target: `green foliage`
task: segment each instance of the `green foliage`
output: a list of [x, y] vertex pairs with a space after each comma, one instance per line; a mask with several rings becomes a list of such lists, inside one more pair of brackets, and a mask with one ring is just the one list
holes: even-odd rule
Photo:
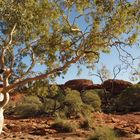
[[33, 83], [29, 83], [29, 85], [27, 86], [29, 86], [26, 92], [33, 95], [38, 95], [44, 97], [48, 96], [51, 97], [55, 96], [59, 91], [59, 87], [55, 85], [49, 85], [48, 80], [39, 80], [41, 81], [37, 81]]
[[39, 114], [41, 112], [42, 108], [42, 104], [38, 97], [34, 96], [26, 96], [22, 102], [16, 106], [15, 110], [15, 114], [22, 118], [25, 118], [35, 116]]
[[38, 97], [42, 103], [43, 105], [43, 110], [42, 110], [44, 113], [51, 114], [55, 113], [56, 109], [60, 107], [63, 102], [65, 96], [64, 95], [62, 91], [58, 86], [54, 85], [50, 85], [49, 86], [48, 81], [45, 81], [41, 80], [43, 81], [38, 81], [30, 85], [26, 92], [30, 95], [33, 95]]
[[56, 120], [52, 125], [51, 123], [51, 128], [52, 128], [58, 131], [59, 132], [65, 133], [63, 132], [67, 133], [70, 132], [74, 132], [76, 128], [76, 125], [73, 123], [68, 122], [64, 120]]
[[80, 92], [79, 92], [75, 90], [67, 89], [65, 93], [66, 94], [64, 102], [66, 116], [68, 117], [73, 116], [85, 116], [83, 117], [89, 116], [89, 117], [91, 116], [91, 112], [95, 111], [94, 110], [94, 107], [91, 105], [87, 103], [84, 103], [81, 97], [81, 96]]
[[87, 139], [89, 140], [117, 140], [117, 138], [113, 130], [107, 127], [103, 126], [101, 127], [96, 128], [95, 132]]
[[81, 107], [81, 108], [80, 112], [83, 117], [88, 118], [89, 117], [90, 118], [91, 117], [91, 113], [94, 111], [95, 111], [93, 107], [90, 105], [83, 103]]
[[56, 108], [60, 106], [60, 103], [57, 101], [52, 99], [48, 99], [46, 98], [43, 103], [43, 109], [44, 113], [47, 112], [45, 113], [52, 114], [50, 113], [55, 112]]
[[29, 91], [29, 94], [26, 95], [31, 95], [35, 96], [40, 99], [40, 100], [42, 104], [41, 112], [46, 114], [50, 114], [51, 115], [59, 117], [57, 118], [73, 117], [71, 116], [75, 117], [79, 115], [80, 113], [80, 116], [86, 116], [86, 115], [90, 116], [91, 112], [95, 111], [94, 110], [93, 106], [86, 104], [82, 101], [81, 97], [80, 92], [77, 92], [79, 91], [68, 89], [70, 88], [65, 89], [65, 91], [60, 89], [58, 86], [54, 85], [49, 85], [48, 83], [44, 83], [43, 80], [41, 83], [39, 82], [31, 84], [27, 92]]
[[140, 111], [140, 84], [135, 84], [137, 85], [134, 85], [129, 88], [128, 88], [121, 93], [117, 98], [115, 101], [115, 106], [114, 108], [118, 111], [127, 112]]
[[4, 114], [8, 116], [9, 115], [13, 115], [15, 111], [16, 106], [14, 102], [10, 100], [8, 104], [6, 105], [5, 109]]
[[[110, 46], [116, 45], [120, 45], [122, 47], [126, 44], [131, 45], [135, 44], [139, 35], [139, 12], [140, 6], [137, 2], [127, 1], [127, 2], [119, 0], [118, 1], [108, 0], [96, 0], [92, 1], [86, 0], [82, 1], [70, 0], [66, 1], [62, 0], [42, 0], [44, 1], [30, 0], [23, 1], [17, 0], [0, 0], [0, 40], [1, 44], [0, 53], [2, 53], [4, 47], [5, 48], [4, 59], [4, 64], [1, 64], [8, 68], [12, 69], [13, 73], [9, 80], [13, 82], [19, 77], [21, 79], [18, 81], [26, 80], [23, 83], [25, 83], [29, 80], [38, 80], [42, 78], [53, 78], [61, 74], [65, 74], [71, 64], [80, 61], [80, 64], [89, 65], [96, 61], [100, 52], [104, 52], [106, 53], [110, 52]], [[45, 65], [44, 71], [38, 71], [39, 74], [46, 74], [39, 77], [37, 77], [34, 67], [39, 64], [44, 67]], [[81, 28], [81, 22], [85, 23], [85, 29]], [[29, 78], [33, 76], [37, 78], [25, 80], [26, 78]]]
[[80, 111], [81, 113], [81, 107], [83, 104], [82, 99], [81, 101], [80, 93], [78, 91], [74, 90], [72, 90], [68, 89], [67, 91], [66, 89], [66, 95], [64, 101], [63, 105], [64, 103], [64, 108], [66, 115], [66, 116], [70, 117], [71, 116], [76, 116]]
[[92, 92], [94, 94], [98, 94], [96, 95], [102, 96], [103, 93], [104, 95], [104, 90], [102, 89], [95, 89], [91, 90], [86, 90]]
[[100, 111], [101, 110], [100, 106], [101, 108], [101, 101], [100, 97], [96, 94], [94, 94], [94, 90], [92, 91], [88, 90], [90, 91], [84, 91], [86, 92], [82, 93], [81, 97], [84, 103], [92, 106], [95, 111]]

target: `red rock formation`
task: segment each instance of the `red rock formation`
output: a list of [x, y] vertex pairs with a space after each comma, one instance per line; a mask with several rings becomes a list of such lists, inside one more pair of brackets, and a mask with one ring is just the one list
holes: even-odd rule
[[100, 89], [102, 89], [102, 86], [99, 84], [92, 84], [94, 85], [90, 85], [86, 87], [85, 86], [85, 90]]
[[72, 89], [80, 91], [84, 89], [89, 86], [92, 86], [93, 84], [94, 83], [90, 80], [84, 79], [73, 79], [75, 80], [70, 80], [65, 83], [64, 86], [67, 87], [71, 88]]
[[118, 94], [128, 87], [132, 86], [133, 84], [127, 81], [121, 80], [116, 80], [118, 79], [112, 80], [114, 79], [108, 79], [110, 80], [105, 80], [107, 81], [103, 82], [102, 87], [106, 89], [108, 91], [115, 94]]

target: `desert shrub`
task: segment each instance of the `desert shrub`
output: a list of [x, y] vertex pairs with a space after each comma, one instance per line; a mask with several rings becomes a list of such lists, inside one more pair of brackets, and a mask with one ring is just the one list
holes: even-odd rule
[[[97, 109], [98, 111], [99, 105], [100, 107], [99, 102], [97, 95], [93, 95], [93, 96], [97, 96], [92, 98], [97, 98], [89, 104], [88, 103], [84, 103], [81, 97], [80, 91], [72, 90], [69, 88], [61, 90], [58, 86], [54, 85], [50, 85], [47, 83], [43, 82], [34, 82], [29, 88], [29, 94], [27, 94], [27, 97], [31, 95], [39, 100], [39, 104], [34, 102], [32, 105], [33, 106], [36, 108], [32, 109], [36, 112], [39, 112], [35, 110], [37, 110], [41, 107], [39, 105], [41, 101], [42, 106], [40, 111], [43, 112], [40, 114], [45, 114], [55, 116], [59, 116], [59, 118], [72, 117], [77, 117], [78, 115], [79, 114], [85, 116], [91, 114], [92, 111], [94, 111], [94, 106], [96, 111]], [[24, 100], [24, 105], [25, 104], [25, 102], [27, 107], [29, 102], [28, 102], [26, 98], [26, 103]], [[22, 105], [18, 105], [21, 106], [22, 109]], [[24, 106], [24, 108], [26, 108], [25, 105]], [[33, 108], [32, 106], [31, 108]], [[35, 99], [34, 100], [35, 102]]]
[[70, 118], [71, 117], [85, 116], [91, 114], [91, 113], [93, 110], [91, 106], [83, 103], [82, 98], [81, 100], [80, 92], [76, 91], [77, 90], [72, 90], [68, 88], [69, 89], [66, 89], [64, 94], [62, 95], [64, 96], [62, 101], [61, 99], [60, 101], [60, 98], [59, 98], [60, 108], [55, 114], [57, 114], [57, 116], [61, 116], [65, 118], [66, 117]]
[[76, 127], [77, 126], [73, 123], [68, 122], [64, 120], [56, 120], [52, 125], [51, 123], [51, 128], [52, 128], [58, 131], [59, 132], [66, 132], [66, 133], [75, 131]]
[[104, 94], [104, 90], [102, 89], [95, 89], [91, 90], [87, 90], [87, 92], [93, 92], [91, 93], [96, 94], [101, 98], [103, 98], [105, 93]]
[[86, 130], [90, 130], [92, 128], [93, 124], [93, 119], [92, 121], [90, 117], [86, 117], [88, 118], [82, 118], [84, 119], [80, 120], [79, 125], [79, 127]]
[[81, 107], [83, 104], [82, 99], [81, 101], [80, 93], [79, 92], [75, 90], [71, 90], [71, 92], [68, 92], [65, 97], [64, 104], [66, 113], [68, 117], [73, 116], [74, 116], [81, 111]]
[[33, 95], [31, 96], [26, 96], [21, 103], [16, 106], [15, 110], [15, 114], [19, 116], [20, 117], [24, 118], [28, 117], [35, 116], [41, 112], [42, 110], [42, 104], [38, 97], [37, 96], [33, 96]]
[[63, 91], [58, 87], [60, 86], [54, 85], [50, 85], [49, 86], [48, 81], [46, 81], [40, 80], [42, 81], [37, 81], [31, 84], [28, 89], [27, 92], [28, 97], [29, 95], [33, 95], [38, 97], [42, 103], [43, 107], [42, 108], [42, 113], [50, 115], [54, 115], [56, 113], [56, 109], [58, 111], [59, 106], [60, 107], [64, 100], [65, 96], [63, 93]]
[[96, 94], [92, 93], [94, 92], [89, 91], [85, 91], [81, 96], [82, 100], [85, 104], [91, 105], [95, 111], [99, 111], [101, 110], [100, 106], [101, 108], [101, 101], [100, 97]]
[[55, 112], [60, 105], [60, 104], [57, 100], [46, 98], [43, 104], [43, 111], [44, 113], [51, 114], [55, 113]]
[[99, 127], [95, 129], [95, 132], [92, 132], [94, 133], [90, 135], [88, 139], [89, 140], [117, 140], [117, 137], [115, 133], [112, 129], [108, 128], [109, 127], [101, 126], [103, 127]]
[[25, 91], [29, 94], [27, 95], [33, 95], [41, 97], [50, 97], [50, 98], [55, 96], [59, 93], [60, 89], [57, 85], [51, 85], [47, 82], [49, 81], [43, 80], [39, 80], [41, 81], [37, 81], [31, 84], [29, 84], [29, 86], [27, 90]]
[[84, 104], [84, 102], [81, 106], [80, 112], [83, 117], [91, 117], [91, 112], [92, 114], [94, 110], [92, 106], [90, 105]]
[[121, 93], [116, 99], [114, 107], [115, 105], [115, 110], [124, 112], [128, 113], [126, 112], [140, 111], [140, 86], [138, 83], [137, 85], [133, 85], [133, 86], [128, 88]]
[[64, 104], [64, 106], [62, 108], [55, 112], [55, 117], [58, 118], [62, 118], [60, 119], [65, 118], [63, 119], [70, 118], [75, 118], [75, 119], [79, 118], [88, 117], [86, 116], [91, 117], [92, 107], [85, 104], [84, 104], [80, 106], [78, 106], [80, 107], [76, 109], [74, 108], [69, 108], [72, 106], [68, 106]]
[[15, 111], [15, 108], [16, 106], [14, 102], [10, 100], [10, 102], [6, 105], [5, 109], [4, 114], [8, 116], [11, 115], [13, 115]]

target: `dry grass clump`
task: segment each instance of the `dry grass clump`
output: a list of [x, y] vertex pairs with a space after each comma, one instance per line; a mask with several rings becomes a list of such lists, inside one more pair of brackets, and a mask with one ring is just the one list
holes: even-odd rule
[[99, 127], [95, 129], [95, 133], [94, 131], [93, 134], [90, 135], [88, 139], [89, 140], [117, 140], [118, 139], [114, 131], [111, 129], [105, 126], [101, 126], [103, 127]]
[[71, 123], [67, 121], [59, 119], [60, 120], [56, 120], [52, 125], [51, 123], [51, 128], [54, 129], [59, 132], [64, 133], [74, 132], [76, 129], [76, 125], [73, 123]]

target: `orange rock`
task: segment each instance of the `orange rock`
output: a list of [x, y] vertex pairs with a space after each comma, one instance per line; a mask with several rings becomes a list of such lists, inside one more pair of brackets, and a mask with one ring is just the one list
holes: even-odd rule
[[64, 86], [67, 87], [71, 88], [72, 89], [80, 91], [83, 90], [88, 86], [94, 85], [92, 84], [94, 83], [90, 80], [84, 79], [73, 79], [75, 80], [70, 80], [65, 83]]
[[107, 80], [102, 83], [102, 87], [106, 89], [108, 91], [115, 94], [118, 94], [128, 87], [132, 86], [133, 84], [127, 81], [121, 80], [116, 80], [118, 79], [112, 80], [114, 79], [110, 79], [108, 80]]

